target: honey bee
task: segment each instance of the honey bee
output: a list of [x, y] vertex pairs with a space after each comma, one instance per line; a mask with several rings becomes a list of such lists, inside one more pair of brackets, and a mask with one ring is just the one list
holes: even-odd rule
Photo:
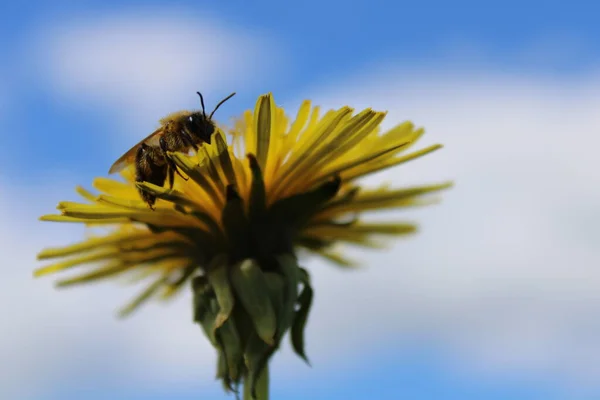
[[[148, 182], [159, 186], [163, 186], [168, 177], [170, 189], [173, 188], [175, 172], [184, 180], [189, 179], [182, 176], [172, 160], [167, 156], [167, 152], [189, 152], [192, 148], [197, 152], [202, 143], [211, 144], [211, 137], [215, 130], [215, 125], [212, 118], [217, 109], [225, 102], [236, 94], [233, 93], [221, 101], [207, 117], [202, 94], [197, 92], [200, 98], [202, 111], [179, 111], [170, 114], [160, 120], [160, 127], [121, 156], [110, 168], [109, 175], [120, 171], [133, 163], [135, 166], [136, 182]], [[156, 197], [138, 188], [140, 196], [152, 210], [156, 200]]]

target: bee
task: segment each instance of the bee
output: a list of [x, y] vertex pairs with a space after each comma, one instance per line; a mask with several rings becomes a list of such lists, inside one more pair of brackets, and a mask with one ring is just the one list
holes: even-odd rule
[[[136, 182], [148, 182], [162, 187], [168, 178], [170, 188], [173, 188], [175, 173], [185, 180], [189, 179], [182, 176], [172, 160], [167, 156], [167, 152], [188, 152], [193, 148], [196, 152], [202, 143], [211, 144], [211, 137], [215, 130], [215, 124], [212, 120], [213, 115], [221, 105], [235, 95], [235, 92], [219, 102], [212, 112], [207, 116], [205, 110], [204, 101], [201, 93], [197, 92], [200, 98], [202, 111], [179, 111], [170, 114], [160, 120], [160, 127], [121, 156], [110, 168], [109, 174], [119, 172], [131, 164], [135, 164]], [[152, 210], [156, 200], [156, 197], [138, 188], [140, 196]]]

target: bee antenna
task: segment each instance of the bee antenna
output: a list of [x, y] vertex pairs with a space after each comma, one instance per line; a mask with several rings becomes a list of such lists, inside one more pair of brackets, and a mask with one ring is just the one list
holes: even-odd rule
[[211, 113], [209, 116], [209, 119], [211, 119], [214, 114], [221, 105], [232, 97], [237, 93], [234, 92], [228, 96], [220, 102], [219, 102], [215, 108]]
[[199, 95], [201, 103], [203, 113], [205, 120], [206, 118], [205, 107], [202, 94], [199, 92], [196, 93]]

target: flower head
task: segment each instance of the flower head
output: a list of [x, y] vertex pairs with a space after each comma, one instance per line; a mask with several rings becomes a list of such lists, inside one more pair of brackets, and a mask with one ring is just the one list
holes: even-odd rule
[[[67, 286], [128, 273], [144, 278], [154, 276], [154, 281], [121, 312], [126, 315], [151, 296], [171, 297], [190, 279], [194, 290], [194, 316], [219, 353], [218, 375], [229, 390], [243, 379], [255, 394], [266, 364], [286, 332], [290, 329], [293, 348], [305, 359], [303, 332], [312, 300], [309, 273], [298, 265], [297, 250], [302, 248], [342, 265], [352, 264], [333, 249], [335, 244], [374, 245], [373, 237], [380, 235], [402, 235], [414, 232], [415, 226], [409, 223], [368, 223], [359, 218], [363, 212], [427, 204], [426, 195], [448, 187], [449, 183], [400, 189], [381, 188], [366, 190], [357, 183], [358, 179], [427, 154], [441, 147], [436, 145], [412, 152], [406, 152], [424, 133], [407, 121], [383, 133], [378, 129], [386, 114], [367, 109], [355, 114], [349, 106], [320, 115], [320, 109], [305, 100], [292, 123], [270, 94], [259, 97], [254, 111], [247, 111], [229, 132], [232, 138], [229, 146], [222, 128], [217, 130], [210, 145], [204, 144], [196, 155], [170, 152], [169, 156], [187, 179], [176, 179], [172, 190], [145, 182], [136, 182], [132, 168], [123, 171], [124, 182], [98, 177], [93, 183], [99, 194], [76, 188], [87, 203], [63, 202], [58, 205], [61, 214], [42, 216], [45, 221], [78, 222], [94, 226], [104, 224], [110, 231], [70, 246], [44, 250], [38, 255], [39, 259], [62, 258], [59, 262], [38, 269], [34, 274], [39, 276], [89, 264], [95, 265], [85, 273], [58, 282], [58, 286]], [[138, 190], [145, 191], [158, 199], [152, 211], [140, 197]]]

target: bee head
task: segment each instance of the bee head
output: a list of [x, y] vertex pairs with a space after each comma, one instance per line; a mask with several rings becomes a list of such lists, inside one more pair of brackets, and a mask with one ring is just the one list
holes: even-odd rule
[[205, 142], [211, 145], [211, 137], [214, 132], [215, 128], [214, 124], [211, 119], [206, 118], [203, 112], [194, 112], [187, 118], [185, 122], [186, 126], [188, 132]]
[[202, 111], [193, 113], [189, 116], [186, 122], [188, 131], [190, 132], [206, 143], [211, 144], [211, 137], [215, 130], [215, 125], [212, 118], [217, 109], [226, 101], [235, 95], [235, 92], [219, 102], [211, 113], [207, 117], [203, 97], [201, 93], [197, 92], [200, 98], [202, 107]]

